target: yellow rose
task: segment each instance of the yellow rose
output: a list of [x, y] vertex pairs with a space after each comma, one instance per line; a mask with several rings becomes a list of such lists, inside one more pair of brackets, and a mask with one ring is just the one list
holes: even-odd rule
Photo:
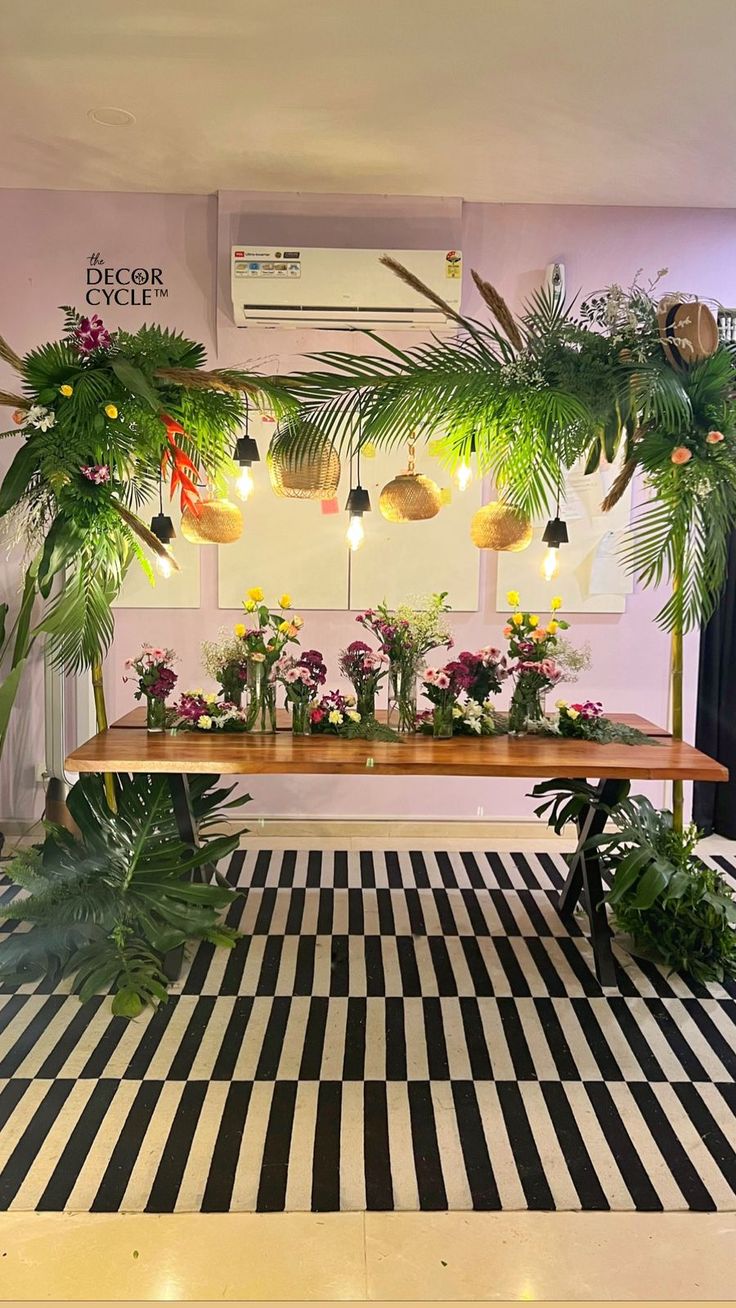
[[529, 617], [529, 625], [533, 628], [538, 626], [539, 621], [539, 617], [535, 614], [531, 614]]
[[510, 607], [516, 608], [520, 602], [520, 597], [518, 592], [514, 590], [509, 590], [506, 596], [506, 600]]
[[553, 618], [547, 625], [547, 633], [553, 635], [558, 631], [559, 625]]
[[116, 419], [118, 416], [118, 408], [113, 404], [111, 403], [106, 405], [104, 411], [108, 418], [112, 419]]
[[212, 718], [207, 715], [203, 715], [198, 718], [197, 725], [199, 729], [206, 730], [210, 729], [212, 725]]
[[73, 387], [68, 384], [62, 384], [59, 389], [61, 395], [68, 398], [73, 394]]
[[352, 709], [348, 709], [346, 714], [350, 721], [354, 723], [359, 723], [361, 720], [361, 714], [356, 710]]
[[291, 608], [292, 601], [291, 597], [288, 593], [284, 593], [279, 599], [279, 606], [282, 610], [286, 610]]
[[343, 714], [338, 710], [334, 709], [328, 713], [328, 721], [334, 725], [340, 725], [343, 721]]
[[572, 708], [568, 708], [567, 713], [568, 717], [572, 719], [577, 719], [580, 715], [579, 711]]
[[239, 623], [234, 626], [234, 633], [237, 637], [242, 639], [246, 634], [246, 628], [244, 624]]
[[512, 615], [511, 621], [513, 625], [518, 626], [522, 625], [523, 621], [523, 617], [522, 613], [518, 612]]
[[217, 699], [217, 695], [212, 692], [207, 692], [203, 697], [206, 704], [211, 705], [215, 703]]
[[282, 620], [278, 625], [278, 631], [282, 633], [288, 633], [290, 629], [292, 624], [287, 620]]
[[256, 602], [250, 598], [249, 600], [245, 601], [244, 606], [246, 612], [251, 612], [255, 611], [256, 607]]
[[256, 603], [263, 601], [264, 597], [264, 592], [262, 588], [259, 587], [249, 588], [247, 592], [248, 598]]
[[550, 607], [553, 612], [559, 610], [562, 605], [562, 598], [558, 596], [551, 599]]
[[568, 706], [567, 701], [563, 700], [564, 699], [560, 699], [555, 702], [555, 707], [559, 710], [566, 709]]

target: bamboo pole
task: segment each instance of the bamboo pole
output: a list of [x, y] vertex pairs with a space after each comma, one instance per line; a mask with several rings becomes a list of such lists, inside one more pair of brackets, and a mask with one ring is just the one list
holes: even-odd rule
[[[676, 597], [675, 622], [672, 632], [671, 643], [671, 697], [672, 709], [671, 713], [673, 738], [681, 741], [683, 737], [683, 680], [684, 644], [683, 635], [684, 627], [683, 604], [684, 550], [678, 549], [673, 578], [673, 593]], [[673, 783], [673, 829], [681, 834], [684, 824], [684, 783], [675, 779]]]
[[[108, 726], [108, 720], [104, 692], [102, 664], [101, 660], [98, 656], [91, 664], [91, 673], [95, 710], [97, 731], [101, 732], [106, 730]], [[105, 772], [104, 779], [105, 793], [108, 805], [112, 812], [117, 812], [117, 806], [113, 775]]]

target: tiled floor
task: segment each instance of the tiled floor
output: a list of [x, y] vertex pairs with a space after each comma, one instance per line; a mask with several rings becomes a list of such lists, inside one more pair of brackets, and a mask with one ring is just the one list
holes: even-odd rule
[[736, 1218], [706, 1214], [346, 1214], [262, 1214], [143, 1216], [4, 1214], [0, 1220], [1, 1294], [4, 1299], [201, 1300], [604, 1300], [729, 1300], [733, 1297], [736, 1244]]
[[[733, 1299], [736, 1258], [736, 1214], [664, 1213], [420, 1213], [107, 1215], [7, 1213], [0, 1215], [0, 1294], [3, 1299], [131, 1299], [478, 1300], [538, 1300]], [[284, 839], [284, 847], [330, 847], [332, 840]], [[707, 853], [733, 853], [733, 843], [709, 840]], [[487, 847], [489, 842], [454, 836], [453, 847]], [[376, 847], [376, 839], [353, 836], [353, 848]], [[414, 836], [406, 839], [406, 848], [434, 847]], [[385, 843], [396, 849], [399, 836], [393, 834]], [[333, 842], [346, 848], [344, 835]]]

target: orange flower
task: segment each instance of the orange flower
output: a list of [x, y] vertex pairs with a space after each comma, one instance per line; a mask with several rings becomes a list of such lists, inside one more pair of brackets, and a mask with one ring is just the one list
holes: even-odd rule
[[706, 442], [713, 445], [717, 444], [724, 440], [724, 435], [721, 431], [713, 430], [706, 435]]
[[674, 449], [671, 455], [671, 461], [677, 465], [683, 465], [690, 461], [692, 457], [692, 453], [687, 447], [679, 446]]
[[536, 628], [531, 634], [532, 639], [539, 641], [543, 641], [547, 636], [547, 630], [544, 628]]
[[512, 628], [509, 626], [505, 626], [503, 629], [503, 633], [504, 637], [509, 638], [512, 634]]

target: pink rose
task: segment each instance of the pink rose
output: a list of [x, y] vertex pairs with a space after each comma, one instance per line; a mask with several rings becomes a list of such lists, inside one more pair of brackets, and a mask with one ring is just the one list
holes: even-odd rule
[[713, 445], [717, 444], [724, 440], [724, 435], [721, 431], [713, 430], [706, 435], [706, 442]]
[[681, 446], [677, 446], [673, 451], [671, 455], [671, 460], [674, 465], [683, 465], [690, 461], [692, 457], [692, 453], [687, 447]]

